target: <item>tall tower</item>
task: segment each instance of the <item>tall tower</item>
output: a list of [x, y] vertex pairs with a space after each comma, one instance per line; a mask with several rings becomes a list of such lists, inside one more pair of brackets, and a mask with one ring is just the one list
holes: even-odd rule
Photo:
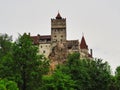
[[51, 19], [51, 39], [52, 43], [56, 43], [57, 42], [61, 43], [66, 42], [66, 19], [61, 17], [60, 13], [58, 11], [58, 13], [55, 19]]

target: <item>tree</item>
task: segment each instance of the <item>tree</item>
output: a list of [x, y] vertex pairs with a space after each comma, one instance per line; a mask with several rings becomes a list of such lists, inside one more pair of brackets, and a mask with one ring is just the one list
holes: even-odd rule
[[0, 79], [0, 90], [19, 90], [16, 83], [12, 81], [8, 81], [7, 79]]
[[97, 90], [108, 90], [110, 81], [111, 81], [111, 74], [110, 67], [107, 62], [105, 62], [103, 63], [101, 59], [98, 59], [91, 61], [89, 68], [90, 77], [91, 81], [91, 85], [92, 89], [89, 90], [96, 90], [97, 87]]
[[96, 90], [97, 87], [97, 90], [107, 90], [108, 88], [109, 83], [110, 81], [110, 77], [111, 73], [110, 72], [110, 68], [107, 62], [105, 62], [103, 63], [101, 59], [80, 59], [80, 57], [79, 53], [75, 53], [68, 55], [68, 59], [64, 68], [60, 70], [63, 70], [61, 71], [67, 74], [71, 75], [72, 79], [77, 83], [75, 83], [76, 87], [75, 89], [80, 90]]
[[43, 87], [39, 90], [74, 90], [75, 85], [75, 81], [72, 80], [70, 75], [68, 75], [62, 72], [58, 69], [56, 70], [55, 70], [53, 74], [50, 76], [44, 76], [43, 79]]
[[112, 75], [111, 74], [111, 79], [109, 83], [109, 87], [108, 90], [118, 90], [116, 79], [116, 77]]
[[89, 84], [90, 78], [87, 72], [88, 68], [89, 67], [84, 66], [88, 63], [85, 62], [88, 62], [84, 60], [80, 60], [80, 54], [78, 53], [72, 53], [74, 54], [69, 54], [68, 57], [68, 59], [65, 66], [63, 67], [62, 71], [67, 74], [71, 75], [72, 78], [75, 82], [76, 87], [73, 89], [82, 90], [89, 90]]
[[[30, 36], [25, 33], [25, 35], [24, 33], [22, 37], [21, 35], [15, 43], [14, 41], [13, 48], [13, 61], [14, 64], [13, 68], [14, 66], [13, 72], [14, 70], [14, 77], [19, 86], [20, 90], [39, 90], [37, 89], [41, 86], [41, 82], [42, 74], [44, 74], [45, 73], [41, 66], [45, 66], [43, 67], [48, 69], [48, 63], [45, 62], [45, 59], [43, 55], [38, 55], [38, 47], [34, 46], [32, 43]], [[44, 64], [47, 63], [45, 64], [47, 64], [46, 66], [42, 64]]]
[[12, 38], [12, 36], [8, 36], [7, 34], [0, 34], [0, 60], [7, 54], [11, 52]]
[[116, 81], [117, 89], [120, 90], [120, 67], [119, 65], [116, 69], [115, 75]]
[[0, 34], [0, 78], [7, 78], [7, 79], [11, 77], [13, 74], [12, 69], [11, 71], [12, 68], [12, 66], [11, 68], [13, 60], [12, 57], [12, 36], [8, 36], [7, 34]]

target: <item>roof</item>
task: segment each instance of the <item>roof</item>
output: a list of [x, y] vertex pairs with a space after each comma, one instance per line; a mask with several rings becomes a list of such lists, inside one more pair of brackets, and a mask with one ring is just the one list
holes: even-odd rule
[[79, 41], [77, 40], [67, 40], [67, 44], [70, 45], [78, 45], [79, 43]]
[[91, 54], [88, 54], [88, 57], [93, 58]]
[[32, 41], [33, 39], [33, 44], [38, 45], [39, 44], [39, 40], [47, 40], [45, 39], [50, 40], [51, 40], [51, 35], [45, 35], [41, 36], [39, 35], [37, 36], [31, 36]]
[[59, 12], [58, 13], [56, 17], [56, 19], [62, 19], [62, 18]]
[[31, 40], [32, 39], [34, 44], [37, 45], [39, 44], [39, 38], [41, 37], [37, 36], [31, 36]]
[[40, 40], [43, 39], [41, 40], [46, 39], [50, 39], [51, 41], [51, 35], [42, 35], [44, 36], [40, 36]]
[[84, 37], [83, 35], [81, 41], [80, 45], [80, 49], [88, 49], [88, 45], [87, 45]]
[[67, 40], [67, 48], [70, 49], [74, 49], [72, 48], [77, 49], [79, 48], [79, 41], [77, 40]]

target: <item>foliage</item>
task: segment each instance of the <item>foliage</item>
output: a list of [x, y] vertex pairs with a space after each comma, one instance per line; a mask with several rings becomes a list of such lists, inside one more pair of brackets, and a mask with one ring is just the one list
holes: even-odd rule
[[25, 34], [23, 36], [19, 36], [18, 40], [16, 42], [12, 43], [11, 37], [10, 37], [6, 34], [0, 36], [0, 78], [5, 78], [9, 80], [13, 80], [13, 81], [17, 82], [18, 86], [19, 86], [20, 90], [31, 90], [29, 89], [35, 90], [41, 86], [41, 79], [42, 75], [47, 73], [49, 69], [49, 60], [48, 60], [42, 55], [38, 55], [38, 47], [33, 45], [31, 39], [29, 35]]
[[12, 42], [11, 44], [12, 40], [12, 37], [7, 35], [8, 34], [0, 34], [0, 61], [2, 58], [3, 57], [7, 54], [11, 52], [11, 48]]
[[43, 85], [42, 90], [74, 90], [75, 85], [75, 81], [72, 80], [70, 76], [70, 75], [65, 74], [61, 72], [61, 71], [57, 69], [58, 70], [54, 70], [56, 71], [50, 76], [44, 76], [43, 79]]
[[111, 81], [110, 79], [108, 90], [118, 90], [117, 84], [115, 76], [111, 75], [111, 79], [110, 77]]
[[117, 89], [120, 90], [120, 67], [119, 65], [116, 69], [115, 76]]
[[108, 87], [110, 80], [110, 68], [107, 62], [105, 62], [103, 63], [101, 59], [92, 60], [91, 58], [91, 60], [87, 59], [80, 59], [79, 55], [80, 57], [79, 53], [74, 53], [69, 55], [68, 56], [68, 61], [67, 61], [65, 66], [63, 68], [62, 70], [61, 68], [62, 72], [63, 72], [67, 74], [71, 75], [72, 79], [76, 82], [75, 85], [76, 83], [76, 88], [74, 89], [81, 90], [96, 90], [97, 87], [97, 90], [107, 90], [108, 88]]
[[11, 67], [13, 63], [11, 62], [13, 62], [12, 55], [12, 37], [7, 35], [8, 34], [0, 34], [0, 78], [8, 78], [8, 79], [13, 75], [12, 68], [13, 67]]
[[111, 77], [110, 67], [107, 62], [105, 62], [103, 63], [101, 59], [97, 59], [97, 60], [92, 61], [90, 65], [89, 71], [90, 75], [90, 77], [92, 80], [92, 86], [91, 84], [92, 88], [91, 90], [96, 90], [94, 89], [98, 88], [98, 90], [107, 90], [109, 86], [109, 83], [111, 80], [110, 81]]
[[[15, 79], [18, 84], [20, 89], [23, 90], [31, 90], [29, 89], [35, 90], [41, 86], [41, 80], [42, 74], [46, 73], [45, 72], [44, 70], [45, 69], [46, 70], [45, 68], [49, 67], [48, 66], [48, 62], [47, 64], [43, 55], [39, 55], [37, 54], [38, 52], [38, 47], [34, 46], [32, 43], [30, 36], [26, 34], [23, 34], [25, 35], [19, 37], [18, 41], [16, 41], [13, 45], [13, 51], [14, 67]], [[44, 68], [44, 69], [43, 68], [43, 67], [40, 66], [44, 66]], [[43, 65], [44, 64], [46, 65]]]
[[33, 45], [31, 39], [29, 35], [25, 34], [19, 36], [18, 40], [12, 43], [12, 37], [7, 35], [8, 34], [0, 34], [0, 83], [0, 90], [18, 90], [17, 86], [18, 84], [19, 89], [22, 90], [97, 90], [120, 90], [120, 66], [116, 68], [115, 76], [111, 74], [110, 67], [107, 62], [103, 62], [103, 60], [99, 59], [82, 59], [80, 58], [80, 54], [78, 53], [69, 54], [66, 62], [63, 64], [58, 65], [52, 75], [46, 75], [49, 71], [49, 61], [45, 56], [41, 55], [38, 54], [38, 46]]
[[7, 79], [2, 80], [1, 78], [0, 81], [0, 90], [19, 90], [16, 83], [12, 81], [8, 81]]

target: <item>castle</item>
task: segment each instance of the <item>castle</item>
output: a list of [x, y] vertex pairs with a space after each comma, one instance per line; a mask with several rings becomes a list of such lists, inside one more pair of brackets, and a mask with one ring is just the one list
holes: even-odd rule
[[66, 18], [62, 18], [59, 12], [58, 13], [56, 17], [57, 18], [51, 19], [51, 35], [42, 35], [38, 34], [37, 36], [31, 36], [34, 45], [38, 45], [39, 47], [39, 53], [44, 55], [51, 60], [51, 62], [55, 64], [55, 65], [60, 63], [64, 63], [66, 60], [68, 54], [71, 53], [76, 52], [80, 53], [80, 58], [92, 58], [92, 49], [90, 49], [90, 54], [89, 52], [88, 45], [87, 45], [83, 34], [80, 44], [79, 41], [80, 40], [67, 40], [66, 37], [67, 35], [66, 31], [67, 33], [66, 26]]

